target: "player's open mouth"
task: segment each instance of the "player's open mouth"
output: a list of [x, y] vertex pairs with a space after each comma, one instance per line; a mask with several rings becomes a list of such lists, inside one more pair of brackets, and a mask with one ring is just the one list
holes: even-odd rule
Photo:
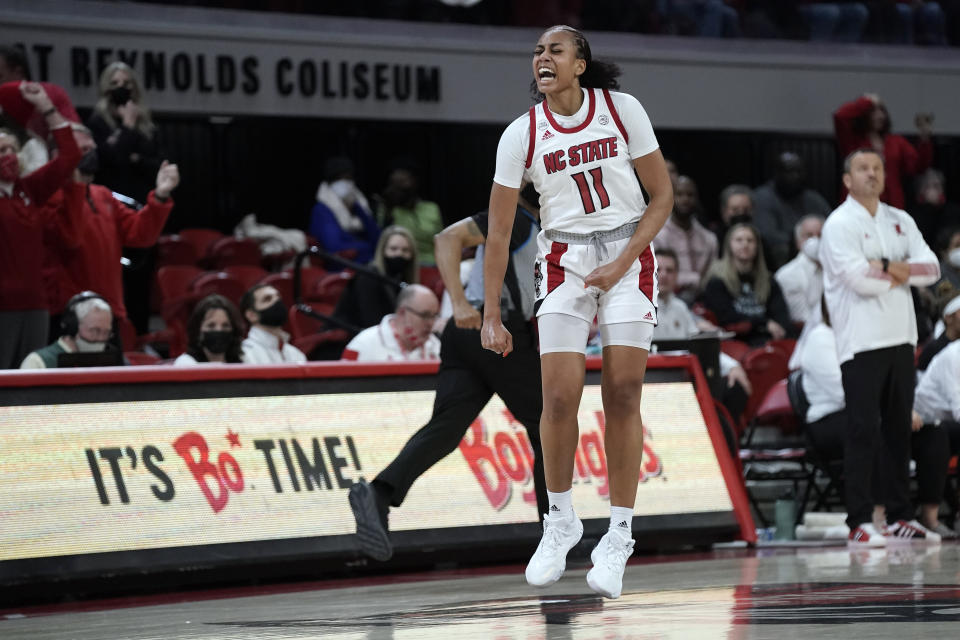
[[545, 67], [538, 68], [538, 79], [545, 80], [553, 79], [557, 76], [553, 71]]

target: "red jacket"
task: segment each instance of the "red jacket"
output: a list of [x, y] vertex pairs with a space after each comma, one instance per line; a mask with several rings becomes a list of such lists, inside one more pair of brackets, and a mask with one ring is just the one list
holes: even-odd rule
[[46, 238], [48, 249], [43, 271], [44, 286], [48, 292], [50, 313], [61, 313], [70, 297], [83, 290], [92, 290], [103, 296], [110, 304], [115, 315], [123, 318], [127, 317], [123, 299], [121, 256], [123, 247], [148, 247], [155, 244], [173, 207], [173, 199], [161, 202], [150, 192], [145, 207], [137, 211], [116, 200], [109, 189], [101, 185], [70, 182], [48, 201], [49, 219], [58, 221], [60, 227], [49, 232]]
[[[883, 151], [885, 166], [885, 190], [880, 197], [881, 201], [901, 209], [905, 209], [905, 198], [902, 183], [903, 178], [915, 175], [930, 167], [933, 159], [933, 146], [931, 140], [920, 140], [915, 148], [903, 136], [887, 134], [883, 137], [884, 147]], [[874, 107], [874, 103], [869, 98], [861, 97], [854, 101], [844, 104], [833, 114], [837, 146], [842, 159], [859, 148], [873, 148], [867, 134], [854, 131], [854, 125], [858, 118], [867, 116]], [[846, 196], [846, 189], [841, 185], [841, 202]]]
[[0, 192], [0, 311], [44, 310], [48, 307], [41, 274], [44, 257], [44, 226], [49, 223], [48, 211], [42, 206], [70, 177], [81, 156], [70, 127], [62, 127], [52, 131], [60, 152], [56, 158], [29, 175], [14, 182], [12, 196]]

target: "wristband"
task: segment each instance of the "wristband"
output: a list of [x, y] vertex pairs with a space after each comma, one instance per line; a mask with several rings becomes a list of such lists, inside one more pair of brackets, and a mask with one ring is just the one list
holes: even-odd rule
[[888, 271], [889, 264], [890, 262], [888, 258], [882, 257], [884, 258], [881, 258], [882, 267], [882, 271], [885, 273], [889, 272]]

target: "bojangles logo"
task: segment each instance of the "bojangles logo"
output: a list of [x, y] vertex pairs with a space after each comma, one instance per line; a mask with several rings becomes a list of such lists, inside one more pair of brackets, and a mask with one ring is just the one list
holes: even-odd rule
[[[515, 490], [521, 490], [523, 500], [532, 505], [536, 504], [533, 476], [534, 454], [525, 430], [506, 408], [503, 412], [509, 428], [493, 431], [481, 417], [474, 420], [458, 447], [494, 510], [501, 510], [509, 504]], [[594, 411], [595, 424], [580, 423], [581, 434], [575, 457], [574, 484], [594, 484], [599, 497], [609, 500], [609, 487], [603, 439], [605, 428], [605, 418], [602, 411]], [[644, 426], [643, 460], [638, 481], [642, 483], [663, 474], [663, 463], [654, 450], [650, 431]]]

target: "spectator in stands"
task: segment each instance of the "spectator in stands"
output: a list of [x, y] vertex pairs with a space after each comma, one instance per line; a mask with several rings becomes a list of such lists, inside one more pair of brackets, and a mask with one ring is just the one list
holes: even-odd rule
[[712, 261], [717, 258], [717, 237], [695, 219], [701, 209], [696, 185], [692, 179], [686, 176], [678, 176], [673, 212], [656, 237], [654, 243], [655, 247], [670, 248], [676, 253], [678, 261], [677, 294], [687, 302], [692, 302], [699, 292], [702, 280]]
[[116, 198], [109, 188], [93, 182], [97, 169], [98, 150], [90, 131], [81, 124], [72, 123], [73, 139], [84, 155], [73, 176], [47, 204], [64, 227], [46, 235], [47, 249], [43, 272], [51, 315], [64, 308], [67, 299], [77, 290], [95, 290], [100, 292], [113, 309], [114, 315], [122, 320], [127, 319], [127, 310], [124, 303], [121, 258], [124, 247], [145, 248], [155, 244], [174, 205], [171, 195], [180, 182], [178, 166], [164, 161], [155, 175], [155, 188], [148, 194], [145, 207], [137, 211]]
[[786, 263], [789, 258], [794, 241], [794, 230], [800, 219], [807, 215], [814, 214], [824, 219], [831, 209], [826, 200], [819, 193], [805, 186], [805, 165], [799, 155], [793, 152], [783, 152], [777, 160], [774, 178], [756, 189], [753, 195], [754, 207], [754, 223], [759, 230], [765, 246], [769, 246], [769, 256], [772, 260], [771, 268], [777, 268]]
[[824, 2], [809, 0], [800, 0], [797, 8], [809, 27], [809, 40], [820, 42], [838, 42], [851, 43], [860, 42], [871, 13], [865, 4], [858, 2]]
[[356, 327], [365, 328], [378, 325], [385, 316], [393, 312], [396, 306], [400, 282], [415, 284], [419, 282], [419, 263], [417, 246], [411, 233], [406, 228], [394, 225], [385, 229], [381, 235], [370, 268], [397, 283], [391, 284], [358, 271], [352, 279], [336, 307], [334, 316]]
[[433, 244], [433, 236], [442, 230], [443, 222], [439, 207], [436, 203], [421, 199], [418, 193], [419, 183], [417, 176], [411, 168], [397, 168], [392, 171], [388, 179], [388, 183], [382, 195], [381, 205], [378, 212], [378, 221], [382, 227], [396, 225], [406, 228], [414, 238], [420, 263], [431, 265], [435, 263]]
[[60, 332], [60, 337], [52, 344], [32, 352], [23, 359], [20, 369], [57, 368], [60, 354], [83, 352], [101, 352], [107, 349], [113, 330], [113, 317], [111, 308], [105, 299], [91, 291], [85, 291], [72, 297], [63, 310]]
[[287, 320], [288, 310], [276, 288], [266, 284], [256, 284], [242, 296], [240, 308], [243, 317], [251, 325], [247, 337], [242, 343], [243, 359], [245, 363], [258, 365], [288, 363], [303, 363], [308, 360], [301, 351], [289, 343], [290, 336], [281, 328]]
[[162, 163], [162, 158], [157, 138], [157, 128], [152, 119], [151, 111], [144, 101], [139, 79], [135, 71], [124, 62], [116, 61], [104, 68], [99, 79], [99, 98], [87, 123], [96, 142], [100, 166], [97, 172], [97, 182], [112, 190], [144, 203]]
[[[910, 417], [915, 381], [914, 353], [917, 342], [917, 321], [910, 288], [931, 285], [940, 275], [935, 254], [927, 247], [910, 215], [879, 200], [884, 188], [884, 161], [876, 149], [857, 150], [844, 160], [843, 183], [850, 193], [845, 202], [830, 214], [823, 228], [820, 253], [828, 311], [834, 327], [848, 417], [845, 446], [844, 470], [850, 546], [886, 546], [885, 538], [873, 527], [872, 507], [881, 501], [875, 490], [882, 477], [886, 484], [884, 500], [891, 533], [899, 538], [934, 540], [940, 538], [913, 520], [909, 502]], [[876, 476], [873, 467], [880, 456], [882, 476]]]
[[439, 301], [431, 289], [415, 284], [404, 287], [397, 298], [396, 312], [384, 317], [378, 326], [367, 328], [352, 339], [345, 348], [342, 356], [343, 360], [372, 361], [437, 360], [440, 356], [440, 341], [432, 332], [433, 326], [439, 314]]
[[325, 250], [332, 253], [350, 250], [357, 252], [351, 259], [364, 265], [372, 259], [380, 232], [367, 199], [354, 183], [354, 166], [349, 158], [338, 156], [327, 160], [324, 170], [324, 180], [318, 188], [316, 196], [317, 202], [311, 213], [308, 232], [317, 239]]
[[44, 90], [38, 83], [23, 82], [20, 86], [21, 95], [44, 118], [61, 150], [59, 156], [27, 176], [21, 177], [18, 157], [19, 141], [9, 130], [0, 130], [0, 369], [17, 367], [27, 354], [47, 344], [49, 314], [40, 270], [44, 259], [43, 230], [48, 218], [42, 206], [71, 175], [81, 156], [67, 122], [54, 106]]
[[731, 38], [740, 37], [741, 33], [739, 13], [735, 7], [731, 6], [722, 0], [660, 0], [660, 14], [672, 24], [669, 31], [683, 35], [697, 35], [703, 37], [720, 37]]
[[913, 217], [926, 243], [930, 246], [937, 246], [937, 232], [942, 228], [960, 226], [960, 206], [952, 202], [947, 202], [945, 194], [945, 178], [943, 173], [930, 167], [916, 178], [915, 203], [908, 211]]
[[[928, 114], [917, 114], [915, 121], [919, 135], [917, 146], [913, 145], [902, 136], [891, 134], [891, 121], [885, 105], [876, 94], [866, 94], [855, 100], [841, 105], [833, 114], [837, 146], [840, 156], [845, 158], [857, 149], [866, 148], [874, 149], [883, 159], [886, 178], [886, 188], [880, 199], [891, 206], [902, 209], [906, 206], [902, 180], [922, 172], [931, 165], [933, 158], [933, 145], [931, 139], [932, 116]], [[842, 198], [846, 196], [845, 186], [841, 194]]]
[[794, 241], [798, 253], [793, 259], [776, 271], [775, 278], [782, 291], [788, 306], [791, 319], [794, 323], [801, 324], [806, 323], [819, 304], [823, 291], [822, 270], [819, 260], [819, 242], [824, 218], [817, 214], [811, 214], [802, 218], [794, 227]]
[[939, 255], [941, 274], [941, 282], [945, 281], [950, 283], [955, 288], [960, 289], [960, 226], [952, 226], [942, 229], [937, 235], [937, 246]]
[[[153, 187], [156, 175], [164, 161], [158, 139], [158, 133], [149, 108], [145, 102], [139, 79], [135, 71], [125, 63], [116, 60], [103, 69], [99, 81], [99, 98], [87, 122], [96, 143], [99, 163], [96, 176], [97, 182], [113, 191], [143, 203], [147, 202], [148, 194]], [[153, 284], [154, 254], [152, 250], [130, 247], [124, 253], [134, 267], [123, 271], [125, 307], [138, 332], [147, 332], [150, 312], [150, 290]]]
[[943, 330], [937, 337], [926, 344], [920, 354], [917, 361], [917, 369], [923, 371], [927, 369], [932, 359], [948, 345], [960, 337], [960, 292], [947, 283], [942, 287], [948, 292], [941, 303], [941, 314], [943, 325]]
[[174, 361], [174, 366], [188, 366], [203, 363], [243, 363], [242, 341], [243, 343], [242, 322], [238, 309], [226, 298], [217, 294], [212, 294], [199, 301], [193, 310], [187, 324], [187, 350]]
[[[810, 405], [806, 414], [807, 432], [816, 451], [827, 460], [845, 459], [852, 450], [848, 432], [852, 428], [843, 389], [841, 368], [837, 355], [836, 335], [831, 325], [829, 312], [823, 300], [821, 312], [823, 321], [809, 332], [807, 340], [798, 347], [803, 389]], [[928, 540], [932, 542], [943, 536], [953, 537], [953, 532], [938, 521], [938, 511], [945, 484], [949, 459], [947, 434], [941, 429], [914, 422], [906, 452], [916, 461], [921, 509], [921, 523], [909, 518], [915, 524], [922, 524], [928, 531]], [[886, 510], [884, 495], [873, 495], [874, 506], [867, 505], [866, 514], [877, 509]], [[874, 463], [872, 472], [882, 476], [889, 472], [885, 464]]]
[[763, 255], [759, 233], [754, 226], [740, 223], [733, 226], [726, 236], [724, 256], [712, 264], [706, 276], [702, 302], [715, 316], [718, 323], [724, 327], [744, 325], [736, 328], [742, 339], [752, 344], [759, 344], [771, 338], [780, 340], [793, 332], [788, 309], [779, 286], [768, 270]]
[[[668, 248], [656, 249], [658, 285], [658, 306], [657, 315], [658, 323], [654, 330], [654, 340], [681, 340], [690, 338], [703, 331], [709, 331], [718, 329], [711, 323], [694, 315], [683, 301], [674, 295], [677, 278], [677, 260], [675, 252]], [[749, 396], [752, 392], [751, 385], [744, 369], [735, 359], [722, 352], [719, 357], [719, 369], [726, 382], [722, 401], [729, 411], [734, 420], [738, 420], [744, 410]]]
[[[719, 197], [719, 216], [706, 222], [707, 228], [714, 233], [717, 239], [725, 238], [728, 231], [735, 224], [742, 223], [753, 224], [753, 202], [752, 191], [748, 186], [741, 184], [730, 184], [722, 190]], [[723, 255], [724, 247], [720, 246], [719, 255]]]
[[[22, 48], [16, 47], [0, 46], [0, 85], [9, 85], [0, 90], [0, 122], [6, 127], [17, 130], [23, 144], [19, 154], [22, 167], [22, 175], [27, 175], [49, 161], [46, 143], [51, 134], [43, 116], [22, 99], [18, 87], [20, 82], [31, 80], [27, 59]], [[80, 119], [67, 93], [61, 87], [42, 81], [41, 85], [56, 108], [65, 119], [76, 122]]]

